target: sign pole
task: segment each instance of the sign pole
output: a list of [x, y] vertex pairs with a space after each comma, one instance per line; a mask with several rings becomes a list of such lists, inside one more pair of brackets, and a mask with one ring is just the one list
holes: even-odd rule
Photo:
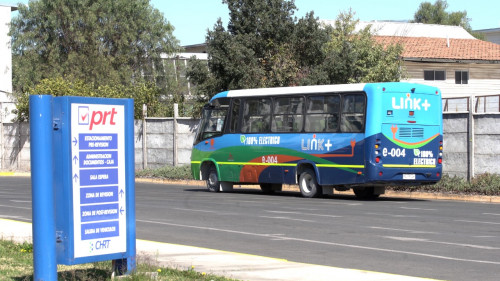
[[56, 245], [55, 208], [53, 181], [53, 164], [52, 143], [53, 139], [52, 130], [52, 96], [46, 95], [31, 95], [29, 101], [30, 108], [31, 156], [32, 203], [32, 214], [33, 222], [32, 226], [33, 240], [33, 248], [34, 280], [57, 280]]

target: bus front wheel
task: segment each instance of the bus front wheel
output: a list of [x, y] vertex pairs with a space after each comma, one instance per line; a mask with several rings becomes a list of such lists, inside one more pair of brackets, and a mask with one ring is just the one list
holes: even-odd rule
[[309, 169], [305, 169], [300, 175], [299, 180], [299, 186], [301, 193], [303, 197], [311, 198], [318, 197], [322, 195], [322, 188], [317, 182], [315, 174], [313, 170]]
[[206, 180], [207, 188], [209, 191], [214, 192], [219, 192], [220, 190], [220, 182], [218, 178], [217, 171], [215, 166], [211, 166], [208, 172], [208, 176]]

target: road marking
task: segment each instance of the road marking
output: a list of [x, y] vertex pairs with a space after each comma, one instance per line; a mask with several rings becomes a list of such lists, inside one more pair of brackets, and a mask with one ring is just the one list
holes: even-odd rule
[[341, 218], [342, 216], [329, 215], [315, 214], [303, 213], [299, 212], [285, 211], [275, 211], [265, 210], [265, 212], [281, 214], [293, 214], [309, 216], [325, 217], [336, 218]]
[[420, 256], [438, 259], [468, 262], [485, 264], [489, 264], [500, 265], [500, 262], [494, 261], [489, 261], [457, 258], [423, 253], [406, 251], [388, 249], [384, 248], [379, 248], [347, 244], [313, 240], [299, 238], [285, 237], [275, 236], [271, 234], [262, 234], [232, 230], [198, 226], [177, 224], [164, 222], [145, 220], [139, 220], [138, 218], [138, 222], [148, 223], [181, 227], [195, 229], [216, 231], [250, 236], [259, 237], [270, 238], [275, 239], [280, 238], [288, 240], [315, 244], [319, 244], [333, 246], [351, 248], [375, 251], [417, 256]]
[[481, 249], [490, 250], [500, 250], [500, 248], [494, 247], [485, 246], [469, 244], [456, 243], [446, 242], [434, 241], [426, 239], [416, 238], [403, 237], [383, 236], [385, 238], [401, 241], [407, 242], [418, 242], [431, 243], [438, 244], [451, 245], [465, 247]]
[[0, 205], [0, 207], [7, 207], [11, 208], [22, 209], [30, 210], [33, 208], [29, 207], [20, 207], [16, 206], [4, 205]]
[[364, 213], [367, 215], [373, 215], [385, 217], [389, 217], [406, 218], [417, 218], [421, 216], [411, 215], [397, 215], [391, 214], [375, 213]]
[[440, 234], [436, 232], [419, 231], [413, 230], [402, 229], [392, 228], [379, 227], [373, 226], [371, 226], [367, 228], [375, 229], [386, 230], [395, 231], [406, 232], [416, 234]]
[[412, 210], [417, 210], [432, 211], [437, 211], [437, 209], [428, 209], [422, 208], [406, 207], [400, 207], [401, 209]]
[[258, 216], [261, 218], [277, 219], [284, 220], [290, 220], [294, 221], [309, 222], [315, 223], [317, 222], [312, 220], [298, 219], [286, 217], [278, 217], [262, 216]]
[[500, 223], [496, 222], [492, 222], [478, 221], [462, 220], [453, 220], [456, 222], [461, 222], [476, 223], [487, 224], [496, 225], [500, 225]]
[[18, 203], [31, 203], [31, 200], [10, 200], [11, 202]]
[[483, 213], [483, 215], [487, 215], [500, 216], [500, 213]]

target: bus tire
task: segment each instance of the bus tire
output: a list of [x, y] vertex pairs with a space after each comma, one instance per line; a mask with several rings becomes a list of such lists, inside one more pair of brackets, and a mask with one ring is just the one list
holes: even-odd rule
[[360, 188], [353, 188], [353, 191], [355, 195], [358, 199], [367, 200], [379, 198], [380, 194], [375, 194], [375, 188], [372, 186], [368, 187]]
[[311, 169], [307, 168], [300, 174], [299, 181], [299, 186], [302, 196], [308, 198], [320, 197], [322, 194], [322, 188], [317, 182], [315, 172]]
[[211, 165], [208, 171], [208, 175], [206, 181], [207, 189], [211, 192], [219, 192], [221, 188], [220, 187], [220, 182], [218, 178], [217, 170], [215, 166]]
[[265, 183], [261, 183], [260, 186], [263, 193], [268, 194], [272, 194], [276, 191], [281, 191], [282, 189], [282, 184], [277, 184]]

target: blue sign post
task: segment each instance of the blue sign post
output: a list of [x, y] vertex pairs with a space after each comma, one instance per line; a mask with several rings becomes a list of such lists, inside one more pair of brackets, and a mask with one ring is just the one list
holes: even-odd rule
[[71, 97], [57, 97], [52, 99], [51, 132], [46, 132], [54, 137], [51, 143], [53, 162], [45, 164], [52, 167], [55, 193], [55, 244], [57, 263], [70, 265], [115, 259], [115, 264], [124, 266], [118, 271], [129, 273], [135, 269], [135, 199], [133, 99], [114, 99]]

